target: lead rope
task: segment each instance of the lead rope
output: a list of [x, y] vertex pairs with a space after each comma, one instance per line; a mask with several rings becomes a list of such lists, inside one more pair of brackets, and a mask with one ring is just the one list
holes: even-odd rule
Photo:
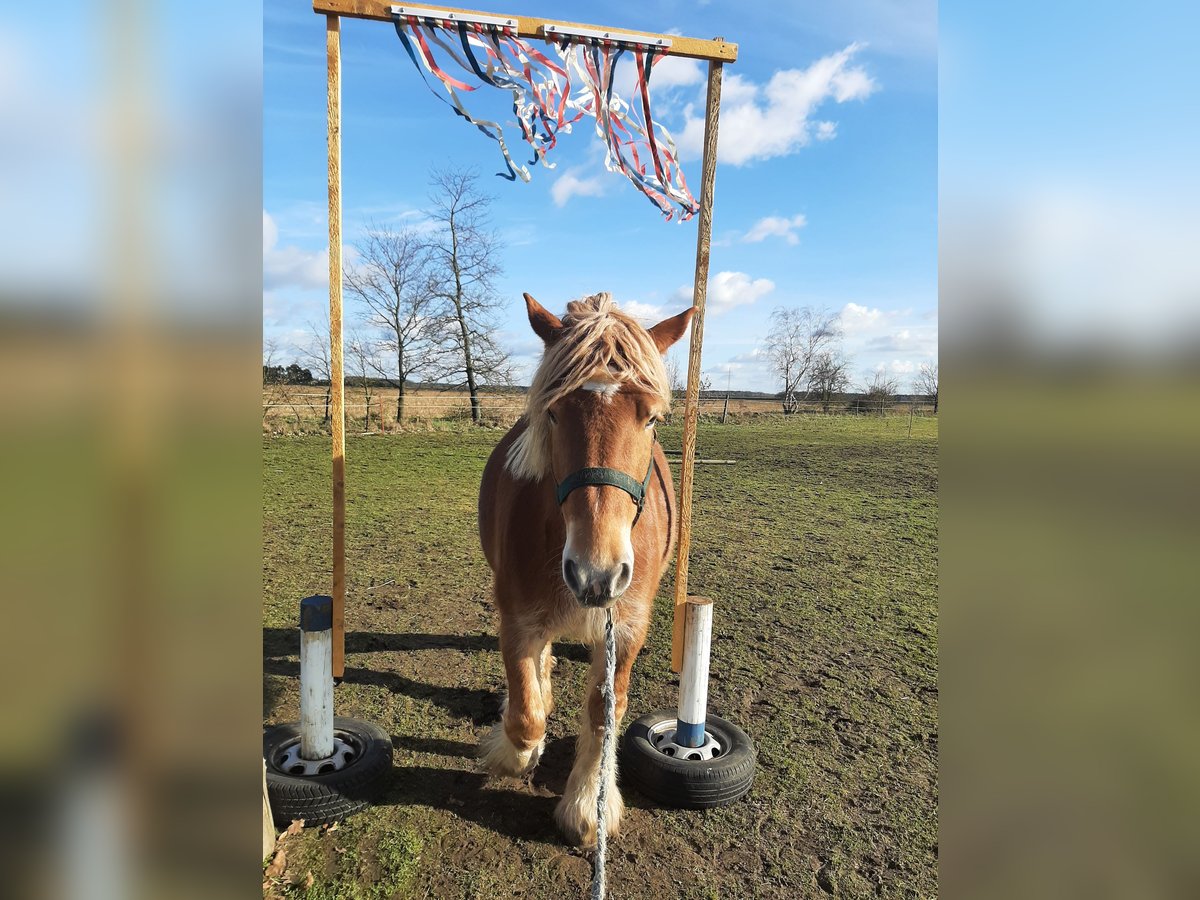
[[606, 874], [605, 870], [607, 843], [607, 825], [605, 819], [607, 800], [607, 787], [614, 760], [613, 746], [615, 727], [615, 645], [613, 615], [611, 606], [607, 611], [605, 631], [604, 732], [602, 740], [599, 787], [597, 799], [597, 842], [591, 891], [591, 900], [603, 900], [606, 892]]

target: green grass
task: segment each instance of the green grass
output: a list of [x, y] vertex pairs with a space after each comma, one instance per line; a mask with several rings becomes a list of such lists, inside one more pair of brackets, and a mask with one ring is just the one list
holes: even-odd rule
[[[717, 600], [709, 705], [747, 730], [760, 749], [756, 784], [746, 801], [703, 813], [659, 810], [626, 790], [629, 815], [609, 863], [613, 896], [930, 897], [937, 894], [937, 421], [899, 419], [815, 418], [739, 426], [701, 425], [701, 456], [739, 459], [737, 466], [698, 466], [690, 590]], [[309, 898], [579, 896], [590, 875], [589, 858], [561, 844], [549, 816], [567, 773], [586, 661], [581, 651], [561, 646], [547, 753], [531, 784], [487, 781], [470, 758], [484, 728], [496, 718], [503, 677], [488, 594], [489, 572], [479, 550], [475, 522], [476, 491], [485, 460], [502, 432], [482, 429], [351, 438], [347, 449], [348, 674], [337, 695], [339, 713], [369, 718], [393, 734], [397, 774], [385, 802], [327, 835], [306, 831], [290, 840], [288, 880], [315, 874]], [[271, 721], [297, 718], [297, 602], [308, 593], [328, 592], [330, 498], [327, 437], [264, 440], [265, 549], [264, 716]], [[671, 573], [662, 586], [647, 647], [636, 665], [629, 698], [632, 714], [674, 704], [677, 682], [669, 671]], [[679, 447], [678, 427], [661, 431], [665, 447]]]

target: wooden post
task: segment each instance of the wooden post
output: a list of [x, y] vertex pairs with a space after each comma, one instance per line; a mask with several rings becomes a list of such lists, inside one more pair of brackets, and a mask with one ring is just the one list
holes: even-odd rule
[[345, 419], [342, 296], [341, 145], [341, 92], [340, 21], [337, 15], [328, 15], [326, 20], [327, 34], [327, 127], [329, 226], [329, 279], [332, 410], [333, 549], [332, 595], [333, 599], [332, 674], [334, 679], [342, 679], [344, 672], [345, 536]]
[[674, 594], [674, 610], [672, 652], [672, 671], [678, 673], [682, 670], [684, 651], [685, 608], [687, 601], [688, 556], [690, 547], [693, 485], [704, 319], [709, 269], [713, 195], [717, 157], [718, 125], [723, 63], [714, 60], [709, 62], [700, 196], [694, 286], [694, 305], [696, 309], [691, 325], [687, 390], [683, 434], [683, 446], [680, 475], [679, 526]]
[[725, 424], [727, 417], [729, 404], [729, 400], [731, 381], [731, 368], [727, 373], [727, 389], [721, 420], [721, 424]]
[[266, 763], [264, 758], [263, 765], [263, 793], [262, 852], [264, 860], [271, 856], [275, 848], [276, 836], [266, 780]]

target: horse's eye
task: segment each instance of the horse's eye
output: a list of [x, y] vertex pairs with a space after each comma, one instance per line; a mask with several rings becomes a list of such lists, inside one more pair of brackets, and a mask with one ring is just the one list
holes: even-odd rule
[[555, 415], [552, 411], [547, 411], [548, 418], [552, 424], [557, 424], [557, 419]]
[[657, 416], [651, 416], [648, 421], [645, 427], [648, 429], [653, 428], [657, 424], [659, 420]]

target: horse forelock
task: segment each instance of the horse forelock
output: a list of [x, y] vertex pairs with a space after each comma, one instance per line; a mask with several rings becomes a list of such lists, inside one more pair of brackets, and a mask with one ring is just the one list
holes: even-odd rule
[[526, 427], [510, 449], [506, 466], [515, 477], [533, 480], [540, 479], [550, 472], [550, 426], [548, 410], [553, 403], [590, 382], [613, 383], [619, 388], [627, 385], [639, 388], [657, 396], [665, 407], [669, 407], [671, 398], [670, 387], [662, 357], [649, 333], [635, 320], [618, 309], [606, 291], [568, 304], [561, 334], [546, 350], [528, 391], [524, 416]]

